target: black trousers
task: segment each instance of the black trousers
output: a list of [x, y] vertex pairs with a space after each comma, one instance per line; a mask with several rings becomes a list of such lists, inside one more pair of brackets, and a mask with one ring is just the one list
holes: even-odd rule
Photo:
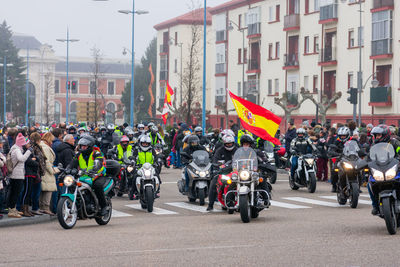
[[23, 179], [10, 179], [9, 191], [8, 206], [10, 209], [14, 209], [20, 193], [22, 189], [24, 181]]
[[30, 205], [31, 195], [32, 190], [32, 186], [34, 179], [33, 177], [25, 176], [24, 187], [23, 197], [22, 199], [23, 205]]
[[209, 207], [213, 207], [215, 201], [217, 197], [217, 189], [216, 185], [218, 180], [218, 175], [214, 176], [210, 183], [209, 194], [208, 199], [209, 197]]
[[98, 199], [100, 207], [102, 208], [106, 207], [106, 200], [104, 192], [104, 188], [107, 181], [106, 177], [99, 177], [93, 181], [93, 183], [92, 187]]

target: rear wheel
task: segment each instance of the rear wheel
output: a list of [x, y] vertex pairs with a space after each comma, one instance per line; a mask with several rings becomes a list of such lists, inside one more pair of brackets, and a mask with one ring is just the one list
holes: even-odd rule
[[314, 193], [316, 189], [316, 178], [315, 173], [312, 172], [310, 173], [309, 174], [308, 190], [310, 193]]
[[198, 195], [200, 206], [203, 206], [205, 203], [205, 190], [203, 187], [202, 189], [198, 189]]
[[246, 223], [250, 222], [250, 207], [248, 201], [248, 195], [240, 195], [239, 198], [239, 209], [241, 218], [244, 223]]
[[393, 203], [389, 197], [387, 197], [382, 199], [382, 206], [383, 210], [384, 218], [386, 225], [388, 231], [390, 235], [396, 234], [397, 228], [397, 220]]
[[111, 219], [112, 215], [112, 206], [111, 199], [107, 197], [106, 200], [108, 210], [106, 215], [101, 217], [97, 217], [95, 218], [96, 222], [100, 225], [104, 225], [108, 224]]
[[277, 174], [278, 173], [274, 172], [271, 177], [270, 179], [270, 183], [273, 184], [275, 184], [277, 179]]
[[149, 186], [145, 188], [145, 197], [147, 206], [147, 210], [148, 212], [152, 212], [153, 210], [154, 197], [153, 188]]
[[349, 200], [351, 208], [356, 208], [358, 204], [359, 194], [359, 184], [357, 183], [352, 183], [351, 185], [351, 189], [350, 196]]
[[72, 229], [75, 225], [77, 221], [77, 211], [75, 206], [75, 211], [72, 212], [72, 208], [73, 202], [71, 199], [67, 197], [63, 197], [58, 203], [57, 208], [57, 217], [60, 224], [64, 229]]
[[[293, 190], [297, 190], [300, 188], [295, 184], [294, 180], [295, 182], [295, 177], [291, 177], [290, 173], [289, 175], [289, 184], [291, 189]], [[293, 175], [296, 176], [296, 175], [297, 174]]]

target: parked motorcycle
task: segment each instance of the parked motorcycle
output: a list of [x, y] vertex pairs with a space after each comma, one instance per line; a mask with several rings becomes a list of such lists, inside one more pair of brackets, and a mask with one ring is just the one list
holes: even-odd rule
[[334, 172], [338, 172], [337, 200], [340, 205], [345, 205], [349, 198], [349, 203], [351, 208], [357, 208], [360, 190], [359, 184], [360, 185], [362, 177], [362, 172], [368, 165], [366, 161], [360, 158], [360, 154], [361, 152], [357, 142], [353, 140], [349, 140], [351, 141], [346, 142], [343, 149], [343, 153], [342, 157], [337, 166]]
[[314, 154], [307, 154], [299, 156], [298, 161], [298, 166], [295, 172], [293, 178], [289, 173], [289, 184], [292, 190], [297, 190], [301, 187], [307, 187], [310, 193], [314, 193], [316, 189], [315, 158]]
[[400, 175], [398, 171], [399, 160], [395, 159], [395, 152], [392, 145], [385, 143], [380, 143], [373, 146], [370, 151], [370, 157], [371, 161], [368, 165], [370, 169], [371, 173], [370, 179], [372, 192], [379, 195], [379, 216], [385, 220], [386, 226], [390, 235], [396, 234], [397, 228], [400, 224]]
[[160, 186], [160, 181], [157, 175], [156, 170], [150, 163], [146, 163], [137, 171], [136, 186], [140, 201], [142, 209], [147, 209], [148, 213], [153, 211], [153, 206], [156, 195], [159, 190]]
[[110, 221], [112, 214], [112, 206], [111, 199], [114, 194], [113, 192], [113, 188], [115, 184], [113, 179], [118, 175], [120, 169], [120, 165], [117, 161], [107, 160], [106, 163], [106, 172], [107, 182], [104, 188], [104, 192], [106, 196], [106, 200], [108, 213], [103, 216], [99, 215], [100, 208], [97, 197], [92, 189], [93, 180], [92, 179], [93, 174], [84, 170], [76, 170], [78, 169], [68, 170], [62, 169], [62, 166], [58, 167], [61, 171], [60, 178], [63, 182], [62, 184], [66, 189], [65, 193], [62, 194], [57, 206], [57, 217], [60, 224], [64, 229], [70, 229], [74, 227], [78, 219], [93, 219], [100, 225], [106, 225]]

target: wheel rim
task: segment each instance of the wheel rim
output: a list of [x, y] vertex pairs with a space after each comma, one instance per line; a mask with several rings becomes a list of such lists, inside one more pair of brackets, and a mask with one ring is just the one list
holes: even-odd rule
[[62, 213], [63, 215], [64, 222], [70, 227], [74, 225], [77, 219], [77, 212], [71, 213], [72, 208], [72, 204], [71, 200], [66, 200], [63, 205]]

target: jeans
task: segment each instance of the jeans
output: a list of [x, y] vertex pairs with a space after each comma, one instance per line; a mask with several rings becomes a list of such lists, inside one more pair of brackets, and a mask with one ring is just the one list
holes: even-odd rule
[[184, 172], [185, 178], [185, 191], [188, 192], [189, 190], [189, 180], [190, 182], [188, 172], [186, 168], [185, 168]]
[[50, 210], [54, 213], [56, 213], [57, 208], [58, 200], [60, 197], [61, 191], [61, 187], [59, 186], [58, 179], [58, 175], [59, 174], [55, 175], [57, 190], [57, 191], [52, 193], [51, 204]]
[[[6, 196], [5, 189], [1, 189], [3, 190], [0, 190], [0, 211], [4, 210], [6, 208], [5, 197]], [[2, 182], [1, 180], [0, 182]]]
[[373, 194], [372, 187], [371, 183], [368, 183], [367, 186], [368, 191], [370, 198], [372, 202], [372, 205], [373, 207], [378, 209], [379, 207], [378, 202], [378, 198]]
[[298, 166], [297, 167], [298, 163], [298, 158], [297, 156], [293, 156], [291, 162], [291, 177], [294, 178], [294, 175], [296, 170]]
[[181, 154], [179, 153], [181, 153], [180, 149], [178, 151], [177, 149], [177, 154], [176, 158], [177, 156], [176, 163], [176, 167], [180, 168], [181, 166]]
[[32, 201], [32, 210], [34, 211], [38, 211], [39, 209], [39, 200], [41, 192], [41, 183], [33, 183], [32, 188], [32, 193], [31, 197]]
[[25, 189], [25, 180], [26, 179], [22, 180], [22, 187], [17, 200], [16, 206], [17, 210], [21, 211], [22, 210], [23, 200], [24, 193]]

